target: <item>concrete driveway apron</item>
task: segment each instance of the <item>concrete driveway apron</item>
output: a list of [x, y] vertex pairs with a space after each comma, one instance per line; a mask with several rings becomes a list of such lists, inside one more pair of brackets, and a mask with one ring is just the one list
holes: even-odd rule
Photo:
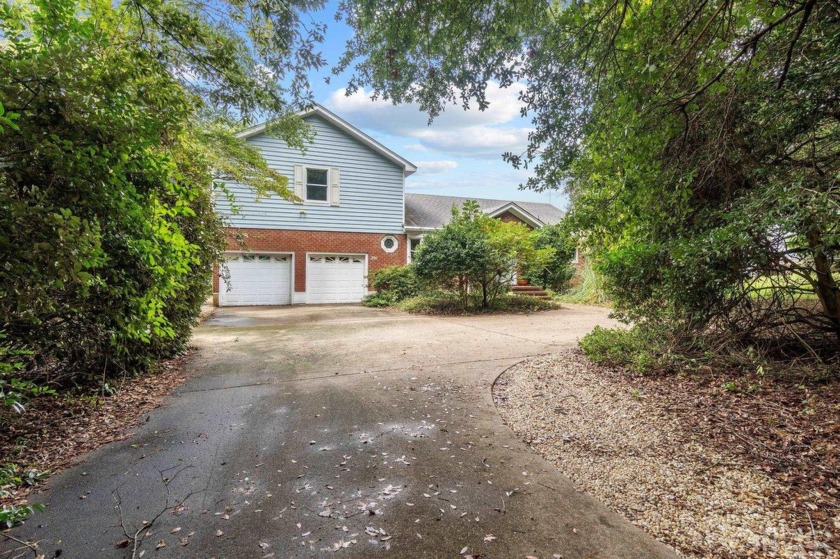
[[[277, 308], [223, 308], [196, 330], [193, 342], [199, 349], [188, 367], [189, 379], [127, 440], [107, 445], [48, 482], [47, 491], [36, 497], [49, 508], [10, 533], [20, 539], [37, 539], [44, 557], [86, 558], [91, 557], [305, 557], [359, 557], [436, 558], [470, 556], [492, 558], [675, 558], [675, 554], [585, 493], [577, 492], [561, 473], [530, 451], [501, 421], [491, 400], [491, 383], [503, 370], [525, 358], [570, 346], [593, 326], [610, 322], [604, 309], [577, 306], [533, 315], [474, 317], [421, 317], [354, 306], [301, 306]], [[19, 546], [7, 540], [0, 545], [5, 552]], [[131, 539], [140, 530], [136, 551]]]

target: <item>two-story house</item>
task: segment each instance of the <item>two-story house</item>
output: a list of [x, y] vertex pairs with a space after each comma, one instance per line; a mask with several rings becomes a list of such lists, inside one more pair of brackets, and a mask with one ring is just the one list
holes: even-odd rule
[[[405, 194], [405, 178], [418, 170], [415, 165], [321, 106], [317, 105], [300, 116], [314, 129], [315, 136], [304, 154], [280, 140], [266, 135], [264, 124], [245, 130], [240, 137], [259, 148], [272, 167], [290, 178], [300, 202], [294, 202], [272, 196], [256, 199], [252, 190], [244, 185], [228, 184], [237, 212], [227, 197], [218, 197], [217, 210], [229, 220], [227, 262], [214, 273], [214, 302], [219, 305], [269, 305], [359, 302], [368, 292], [368, 275], [385, 266], [406, 264], [425, 233], [441, 227], [448, 221], [451, 207], [462, 203], [466, 198]], [[496, 218], [520, 220], [535, 228], [562, 219], [562, 212], [551, 204], [525, 203], [496, 200], [478, 200], [483, 210]]]

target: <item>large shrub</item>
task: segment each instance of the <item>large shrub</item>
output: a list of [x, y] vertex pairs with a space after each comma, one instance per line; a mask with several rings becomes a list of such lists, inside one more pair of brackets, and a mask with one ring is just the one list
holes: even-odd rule
[[427, 235], [417, 251], [414, 264], [417, 278], [439, 288], [457, 292], [462, 308], [467, 309], [475, 303], [486, 309], [492, 307], [499, 295], [506, 292], [516, 270], [542, 267], [555, 253], [552, 248], [535, 249], [533, 233], [524, 224], [503, 222], [485, 215], [474, 201], [466, 201], [461, 209], [453, 207], [451, 221], [441, 229]]
[[539, 249], [550, 248], [554, 250], [550, 259], [526, 270], [526, 277], [533, 283], [559, 292], [566, 289], [576, 270], [572, 263], [577, 246], [574, 238], [563, 224], [545, 225], [533, 233], [534, 241], [534, 248]]
[[365, 298], [364, 303], [369, 306], [390, 306], [420, 293], [420, 283], [416, 276], [413, 265], [403, 266], [395, 265], [382, 268], [374, 272], [371, 284], [377, 292]]
[[[201, 304], [210, 292], [212, 266], [223, 246], [220, 223], [212, 207], [213, 188], [221, 178], [252, 184], [258, 191], [288, 194], [285, 177], [269, 169], [257, 151], [235, 137], [225, 113], [238, 106], [245, 112], [261, 107], [275, 114], [283, 108], [274, 86], [253, 81], [252, 55], [271, 56], [271, 47], [250, 52], [241, 48], [243, 38], [224, 27], [213, 27], [188, 3], [162, 3], [155, 0], [116, 2], [101, 0], [35, 0], [0, 4], [0, 97], [3, 103], [0, 126], [0, 326], [7, 336], [4, 344], [11, 352], [25, 347], [33, 352], [26, 369], [48, 374], [48, 381], [68, 384], [105, 375], [143, 371], [160, 358], [183, 349]], [[300, 125], [280, 126], [291, 143], [300, 140]], [[236, 9], [233, 3], [218, 2], [216, 9]], [[270, 10], [242, 18], [273, 16]], [[196, 64], [195, 51], [202, 51], [202, 64]]]

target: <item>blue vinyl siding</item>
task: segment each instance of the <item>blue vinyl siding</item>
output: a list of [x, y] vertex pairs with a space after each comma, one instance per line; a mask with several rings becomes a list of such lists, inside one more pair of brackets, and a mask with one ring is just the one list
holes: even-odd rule
[[281, 140], [263, 135], [254, 136], [246, 141], [260, 148], [269, 165], [289, 178], [289, 189], [294, 190], [294, 165], [305, 165], [324, 168], [333, 167], [340, 169], [340, 206], [307, 203], [297, 204], [272, 196], [255, 201], [253, 191], [246, 186], [228, 183], [227, 188], [235, 195], [235, 203], [240, 209], [240, 214], [231, 214], [229, 201], [223, 196], [217, 197], [216, 206], [221, 215], [228, 217], [231, 225], [236, 227], [297, 230], [402, 233], [404, 224], [404, 177], [402, 168], [334, 127], [318, 116], [314, 115], [305, 119], [317, 133], [305, 155], [289, 147]]

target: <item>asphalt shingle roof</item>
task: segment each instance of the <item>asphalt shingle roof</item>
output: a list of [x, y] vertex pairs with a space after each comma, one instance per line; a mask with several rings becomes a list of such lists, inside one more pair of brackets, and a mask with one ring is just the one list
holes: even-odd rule
[[523, 202], [508, 200], [484, 199], [476, 198], [405, 193], [405, 221], [407, 227], [430, 228], [440, 228], [451, 220], [451, 210], [453, 206], [461, 207], [466, 200], [475, 200], [485, 213], [492, 213], [496, 210], [513, 202], [521, 209], [545, 224], [554, 224], [560, 222], [565, 215], [560, 209], [549, 203]]

